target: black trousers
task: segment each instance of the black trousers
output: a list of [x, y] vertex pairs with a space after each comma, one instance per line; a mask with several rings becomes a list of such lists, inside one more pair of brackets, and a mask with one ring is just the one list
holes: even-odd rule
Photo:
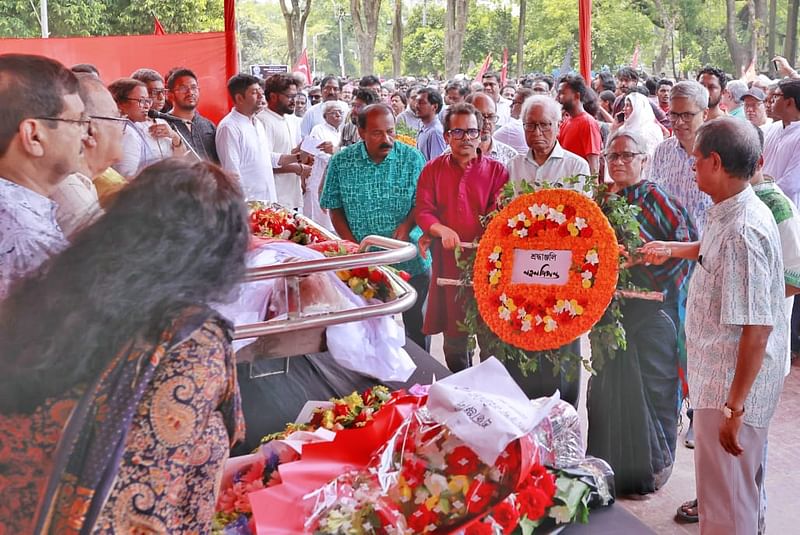
[[417, 299], [414, 305], [408, 310], [403, 313], [403, 320], [405, 328], [406, 336], [428, 352], [430, 349], [430, 337], [423, 334], [422, 330], [424, 321], [425, 311], [430, 280], [430, 273], [426, 272], [421, 274], [413, 276], [408, 283], [417, 291]]

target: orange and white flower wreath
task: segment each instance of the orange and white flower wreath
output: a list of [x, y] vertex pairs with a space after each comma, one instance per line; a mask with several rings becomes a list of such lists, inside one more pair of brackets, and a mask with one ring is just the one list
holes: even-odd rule
[[[473, 274], [473, 287], [480, 315], [492, 331], [503, 341], [525, 350], [536, 351], [559, 348], [589, 331], [602, 317], [614, 294], [617, 285], [619, 249], [615, 234], [607, 219], [594, 201], [575, 191], [562, 189], [548, 189], [521, 196], [511, 202], [492, 219], [479, 243]], [[515, 249], [538, 250], [571, 250], [573, 262], [565, 286], [511, 283]]]

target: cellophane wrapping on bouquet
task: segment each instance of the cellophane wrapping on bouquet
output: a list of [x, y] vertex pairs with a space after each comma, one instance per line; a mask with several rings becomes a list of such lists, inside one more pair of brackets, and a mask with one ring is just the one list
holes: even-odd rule
[[536, 407], [549, 407], [547, 418], [541, 421], [534, 430], [533, 435], [538, 448], [540, 462], [546, 466], [559, 469], [576, 465], [583, 460], [585, 456], [578, 413], [572, 405], [562, 400], [553, 401], [549, 398], [537, 398], [530, 402]]
[[490, 359], [482, 364], [436, 383], [430, 389], [426, 406], [415, 411], [397, 428], [365, 468], [345, 473], [305, 498], [313, 505], [305, 526], [307, 532], [323, 534], [407, 534], [448, 533], [480, 518], [515, 490], [530, 472], [536, 458], [531, 431], [546, 413], [534, 409], [498, 361]]

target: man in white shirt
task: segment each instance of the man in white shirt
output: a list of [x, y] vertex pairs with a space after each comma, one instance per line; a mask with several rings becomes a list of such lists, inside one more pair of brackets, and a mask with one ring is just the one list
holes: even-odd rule
[[494, 139], [498, 141], [514, 148], [518, 153], [523, 155], [527, 153], [529, 149], [522, 124], [521, 115], [522, 105], [528, 97], [534, 94], [534, 89], [524, 87], [517, 90], [511, 103], [510, 112], [510, 119], [505, 125], [497, 129], [494, 133]]
[[77, 169], [89, 121], [84, 112], [84, 105], [78, 93], [78, 80], [73, 73], [57, 61], [39, 56], [15, 54], [0, 55], [0, 99], [5, 111], [0, 117], [0, 219], [0, 300], [6, 298], [15, 283], [26, 276], [36, 272], [47, 259], [65, 249], [68, 244], [55, 218], [56, 206], [49, 198], [55, 187], [69, 174]]
[[[275, 74], [265, 80], [265, 94], [267, 101], [267, 108], [257, 114], [257, 118], [264, 124], [268, 139], [271, 143], [273, 152], [284, 154], [298, 153], [297, 148], [300, 142], [299, 132], [296, 123], [289, 118], [294, 112], [294, 100], [298, 93], [296, 78], [286, 74]], [[295, 161], [281, 167], [273, 168], [277, 198], [278, 202], [289, 209], [303, 209], [303, 184], [310, 174], [311, 166]]]
[[482, 82], [485, 93], [495, 100], [498, 118], [497, 123], [497, 127], [503, 127], [510, 119], [510, 101], [501, 96], [500, 77], [496, 72], [486, 72], [482, 78]]
[[85, 107], [85, 112], [91, 122], [83, 147], [83, 156], [79, 162], [79, 168], [56, 186], [50, 197], [57, 205], [56, 218], [64, 233], [68, 237], [92, 222], [104, 212], [99, 205], [98, 194], [92, 179], [105, 171], [122, 156], [122, 135], [127, 126], [127, 120], [122, 117], [111, 94], [99, 79], [89, 74], [78, 74], [80, 95]]
[[230, 96], [234, 102], [234, 106], [230, 113], [224, 117], [217, 127], [216, 144], [222, 168], [238, 178], [246, 199], [270, 202], [277, 202], [277, 198], [273, 170], [289, 163], [299, 161], [299, 154], [273, 154], [263, 123], [255, 118], [264, 95], [258, 78], [245, 74], [236, 74], [227, 83]]
[[[303, 117], [301, 124], [301, 137], [305, 138], [316, 125], [324, 122], [323, 113], [324, 115], [324, 103], [332, 101], [337, 101], [341, 100], [341, 87], [340, 82], [336, 76], [328, 75], [322, 79], [320, 86], [322, 101], [312, 106], [308, 109]], [[343, 104], [349, 108], [347, 104], [343, 102]]]
[[778, 87], [773, 94], [775, 98], [772, 107], [772, 112], [775, 122], [765, 130], [764, 156], [764, 174], [773, 177], [776, 183], [790, 199], [794, 202], [795, 206], [800, 206], [800, 144], [800, 80], [786, 80], [779, 83]]
[[540, 95], [532, 95], [524, 102], [522, 112], [524, 130], [529, 150], [526, 154], [517, 156], [509, 165], [510, 181], [519, 184], [524, 181], [532, 183], [541, 182], [557, 183], [562, 178], [580, 175], [586, 176], [590, 174], [588, 164], [585, 159], [562, 148], [557, 139], [561, 117], [561, 107], [552, 97]]

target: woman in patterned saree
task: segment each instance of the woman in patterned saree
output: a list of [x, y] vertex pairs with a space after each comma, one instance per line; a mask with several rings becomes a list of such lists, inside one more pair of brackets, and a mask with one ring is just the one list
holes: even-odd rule
[[[677, 434], [679, 369], [680, 365], [678, 343], [681, 327], [678, 318], [679, 291], [689, 272], [689, 262], [675, 259], [658, 266], [633, 265], [630, 270], [633, 284], [642, 289], [664, 293], [664, 302], [635, 299], [627, 299], [622, 307], [628, 347], [616, 351], [613, 359], [607, 360], [598, 374], [590, 379], [587, 394], [587, 405], [589, 421], [587, 453], [605, 459], [614, 469], [617, 495], [654, 492], [668, 480], [674, 462]], [[644, 165], [648, 162], [646, 143], [638, 133], [619, 131], [610, 135], [606, 151], [609, 172], [618, 194], [641, 210], [637, 217], [642, 240], [692, 241], [697, 239], [697, 234], [685, 209], [653, 182], [641, 179]]]
[[0, 446], [0, 515], [7, 533], [120, 533], [209, 532], [222, 469], [231, 443], [244, 434], [230, 335], [232, 327], [209, 307], [210, 303], [224, 301], [243, 275], [248, 233], [245, 204], [237, 183], [213, 164], [165, 160], [146, 169], [126, 188], [103, 217], [75, 237], [72, 247], [50, 260], [45, 274], [19, 283], [0, 307]]

